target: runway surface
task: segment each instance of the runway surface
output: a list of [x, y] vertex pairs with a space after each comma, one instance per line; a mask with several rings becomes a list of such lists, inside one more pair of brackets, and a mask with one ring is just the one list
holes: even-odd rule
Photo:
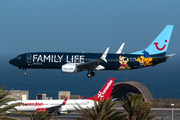
[[[156, 113], [154, 114], [158, 116], [155, 117], [160, 119], [158, 120], [163, 120], [164, 117], [164, 120], [172, 120], [172, 109], [170, 108], [153, 108], [150, 110]], [[66, 113], [68, 114], [63, 114], [56, 116], [53, 117], [53, 120], [58, 120], [56, 119], [65, 120], [77, 120], [75, 119], [78, 115], [81, 116], [81, 114], [75, 113]], [[175, 108], [174, 111], [173, 120], [180, 120], [180, 110], [179, 108]], [[28, 120], [30, 119], [24, 116], [16, 115], [11, 116], [17, 118], [18, 118], [22, 120]], [[119, 110], [125, 112], [125, 110], [121, 107], [117, 107], [118, 112]]]

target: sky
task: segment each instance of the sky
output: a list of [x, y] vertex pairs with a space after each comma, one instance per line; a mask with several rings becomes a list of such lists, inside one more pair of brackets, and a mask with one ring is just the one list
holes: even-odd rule
[[166, 25], [174, 25], [174, 27], [167, 54], [176, 53], [176, 57], [179, 56], [179, 44], [180, 18], [179, 14], [180, 8], [179, 6], [180, 2], [179, 0], [115, 0], [76, 0], [30, 0], [32, 1], [24, 0], [0, 0], [0, 56], [12, 56], [12, 58], [19, 54], [30, 52], [80, 52], [103, 53], [107, 47], [110, 47], [109, 53], [115, 53], [121, 44], [124, 42], [126, 43], [123, 50], [124, 54], [141, 50], [147, 47], [160, 32], [164, 29]]
[[[162, 69], [158, 72], [151, 73], [152, 75], [156, 75], [158, 73], [160, 78], [164, 74], [169, 74], [170, 78], [172, 76], [177, 79], [179, 79], [178, 69], [179, 67], [178, 58], [180, 58], [180, 49], [179, 51], [180, 37], [180, 0], [0, 0], [0, 74], [0, 80], [5, 80], [10, 76], [17, 76], [18, 79], [23, 79], [20, 74], [24, 72], [9, 64], [8, 61], [20, 54], [31, 52], [80, 52], [84, 51], [86, 53], [103, 53], [107, 47], [110, 47], [109, 53], [115, 53], [124, 41], [125, 45], [123, 49], [123, 53], [129, 53], [145, 49], [158, 35], [165, 27], [167, 25], [174, 25], [170, 43], [168, 49], [167, 54], [171, 54], [176, 53], [176, 55], [169, 59], [166, 63], [159, 65]], [[138, 74], [134, 77], [132, 74], [132, 81], [138, 79]], [[172, 66], [164, 69], [163, 68], [162, 65], [166, 66], [167, 65]], [[98, 79], [98, 74], [91, 79]], [[175, 72], [176, 74], [171, 74], [167, 71]], [[153, 85], [158, 86], [161, 81]], [[65, 77], [69, 77], [70, 75], [65, 74]], [[86, 72], [83, 76], [86, 78]], [[16, 74], [8, 74], [12, 72]], [[123, 73], [119, 73], [120, 77]], [[16, 82], [14, 78], [12, 82]], [[179, 83], [173, 83], [174, 84], [179, 85]], [[20, 72], [17, 75], [16, 72]], [[33, 75], [31, 72], [29, 74]]]

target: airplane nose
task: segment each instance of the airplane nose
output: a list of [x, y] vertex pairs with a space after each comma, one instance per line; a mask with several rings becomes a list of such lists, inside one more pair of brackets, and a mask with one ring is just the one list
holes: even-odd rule
[[15, 64], [15, 60], [13, 59], [12, 59], [8, 62], [13, 65]]

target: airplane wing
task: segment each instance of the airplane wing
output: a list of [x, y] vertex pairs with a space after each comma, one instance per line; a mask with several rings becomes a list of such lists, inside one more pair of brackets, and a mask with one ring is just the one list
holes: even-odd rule
[[50, 113], [52, 113], [56, 111], [62, 107], [62, 105], [65, 105], [67, 101], [68, 97], [66, 97], [62, 104], [55, 106], [47, 108], [45, 109]]
[[99, 70], [106, 69], [102, 66], [98, 64], [102, 61], [105, 61], [107, 63], [106, 57], [109, 50], [109, 46], [105, 51], [101, 57], [102, 58], [97, 59], [97, 60], [84, 63], [77, 64], [78, 69], [81, 70]]
[[122, 44], [118, 50], [117, 50], [116, 54], [121, 54], [123, 48], [125, 43], [122, 43]]

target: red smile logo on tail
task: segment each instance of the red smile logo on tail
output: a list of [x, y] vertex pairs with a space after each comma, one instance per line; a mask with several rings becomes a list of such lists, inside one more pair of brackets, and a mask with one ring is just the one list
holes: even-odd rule
[[[158, 45], [159, 43], [156, 42], [154, 43], [156, 47], [159, 51], [164, 50], [164, 48], [167, 46], [165, 45], [161, 48], [158, 47]], [[164, 41], [167, 42], [167, 40]]]

